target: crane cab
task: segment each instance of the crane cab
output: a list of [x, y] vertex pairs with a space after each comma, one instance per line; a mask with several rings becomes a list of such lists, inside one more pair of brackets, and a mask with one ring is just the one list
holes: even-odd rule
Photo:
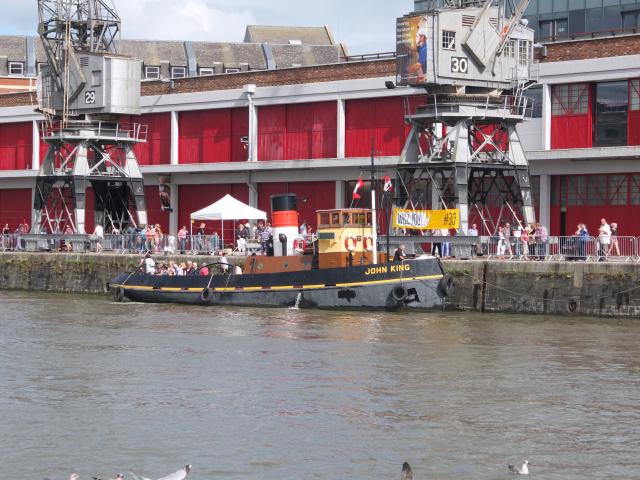
[[440, 8], [421, 15], [408, 15], [397, 19], [397, 82], [402, 85], [423, 86], [430, 90], [448, 88], [450, 92], [463, 93], [467, 87], [502, 90], [508, 90], [521, 81], [528, 81], [533, 75], [530, 69], [533, 62], [534, 31], [521, 21], [521, 12], [509, 18], [505, 17], [502, 7], [489, 2], [482, 6], [474, 6], [463, 8]]
[[317, 225], [319, 268], [333, 268], [368, 264], [372, 263], [373, 238], [372, 223], [372, 211], [368, 209], [337, 209], [333, 210], [321, 210], [317, 212]]

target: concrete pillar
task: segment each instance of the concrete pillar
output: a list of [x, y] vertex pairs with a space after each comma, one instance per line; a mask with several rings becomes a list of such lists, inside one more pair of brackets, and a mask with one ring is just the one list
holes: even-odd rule
[[172, 234], [177, 235], [178, 230], [182, 227], [178, 224], [179, 202], [179, 190], [180, 186], [172, 182], [170, 183], [171, 193], [171, 205], [172, 209], [169, 215], [169, 232]]
[[254, 102], [254, 98], [256, 87], [254, 84], [245, 85], [245, 92], [247, 96], [248, 102], [248, 160], [250, 162], [258, 161], [258, 110]]
[[170, 165], [179, 165], [179, 113], [176, 111], [170, 111], [171, 119], [171, 140]]
[[335, 188], [336, 192], [335, 199], [335, 208], [345, 208], [345, 181], [340, 180], [335, 182]]
[[258, 208], [258, 186], [256, 183], [252, 182], [247, 182], [249, 197], [249, 205], [255, 208]]
[[345, 99], [337, 99], [337, 158], [345, 158], [345, 134], [346, 130], [345, 123], [346, 125], [345, 114]]
[[550, 225], [550, 216], [551, 194], [551, 175], [545, 174], [540, 175], [540, 203], [539, 208], [540, 214], [540, 222], [549, 229]]
[[551, 150], [551, 85], [547, 84], [543, 84], [542, 106], [543, 142], [543, 150]]
[[39, 170], [40, 166], [40, 137], [38, 125], [38, 121], [33, 121], [32, 136], [32, 155], [31, 170]]

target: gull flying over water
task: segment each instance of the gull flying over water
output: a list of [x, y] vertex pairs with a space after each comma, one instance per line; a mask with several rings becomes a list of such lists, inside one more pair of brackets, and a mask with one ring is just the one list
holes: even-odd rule
[[[184, 480], [188, 475], [191, 469], [191, 465], [187, 464], [186, 466], [175, 472], [166, 476], [156, 479], [159, 480]], [[150, 478], [142, 476], [143, 475], [138, 474], [132, 470], [130, 470], [130, 474], [131, 473], [135, 480], [151, 480]]]
[[520, 467], [513, 465], [508, 465], [508, 469], [510, 473], [520, 475], [528, 475], [529, 473], [529, 468], [528, 470], [529, 461], [525, 459]]
[[401, 475], [400, 480], [413, 480], [414, 476], [411, 468], [408, 462], [404, 462]]

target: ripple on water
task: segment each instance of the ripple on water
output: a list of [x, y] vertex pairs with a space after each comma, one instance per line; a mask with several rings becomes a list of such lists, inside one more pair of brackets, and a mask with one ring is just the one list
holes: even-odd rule
[[194, 463], [194, 478], [257, 478], [397, 478], [402, 461], [409, 460], [418, 478], [503, 478], [507, 464], [530, 458], [533, 472], [544, 479], [633, 478], [639, 466], [634, 454], [640, 446], [640, 358], [637, 354], [640, 324], [634, 321], [449, 313], [326, 312], [301, 310], [210, 308], [111, 302], [109, 298], [3, 292], [0, 316], [0, 410], [3, 414], [0, 456], [7, 478], [65, 478], [75, 469], [85, 477], [135, 469], [156, 477], [165, 474], [188, 462]]

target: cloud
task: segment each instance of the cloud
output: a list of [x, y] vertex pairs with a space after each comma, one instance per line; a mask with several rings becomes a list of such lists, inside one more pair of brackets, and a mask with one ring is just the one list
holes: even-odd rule
[[[329, 25], [337, 41], [345, 42], [352, 53], [371, 53], [394, 50], [395, 41], [395, 18], [413, 10], [413, 0], [369, 0], [365, 1], [321, 0], [114, 0], [115, 6], [123, 21], [123, 38], [162, 40], [242, 41], [247, 24], [303, 26], [316, 26]], [[36, 35], [37, 9], [34, 0], [5, 2], [0, 20], [0, 34]]]
[[165, 0], [138, 0], [118, 5], [118, 10], [123, 22], [123, 38], [179, 40], [236, 41], [242, 41], [246, 25], [256, 23], [256, 19], [248, 9], [241, 9], [236, 6], [232, 9], [223, 9], [204, 0], [189, 0], [182, 2], [169, 2]]

